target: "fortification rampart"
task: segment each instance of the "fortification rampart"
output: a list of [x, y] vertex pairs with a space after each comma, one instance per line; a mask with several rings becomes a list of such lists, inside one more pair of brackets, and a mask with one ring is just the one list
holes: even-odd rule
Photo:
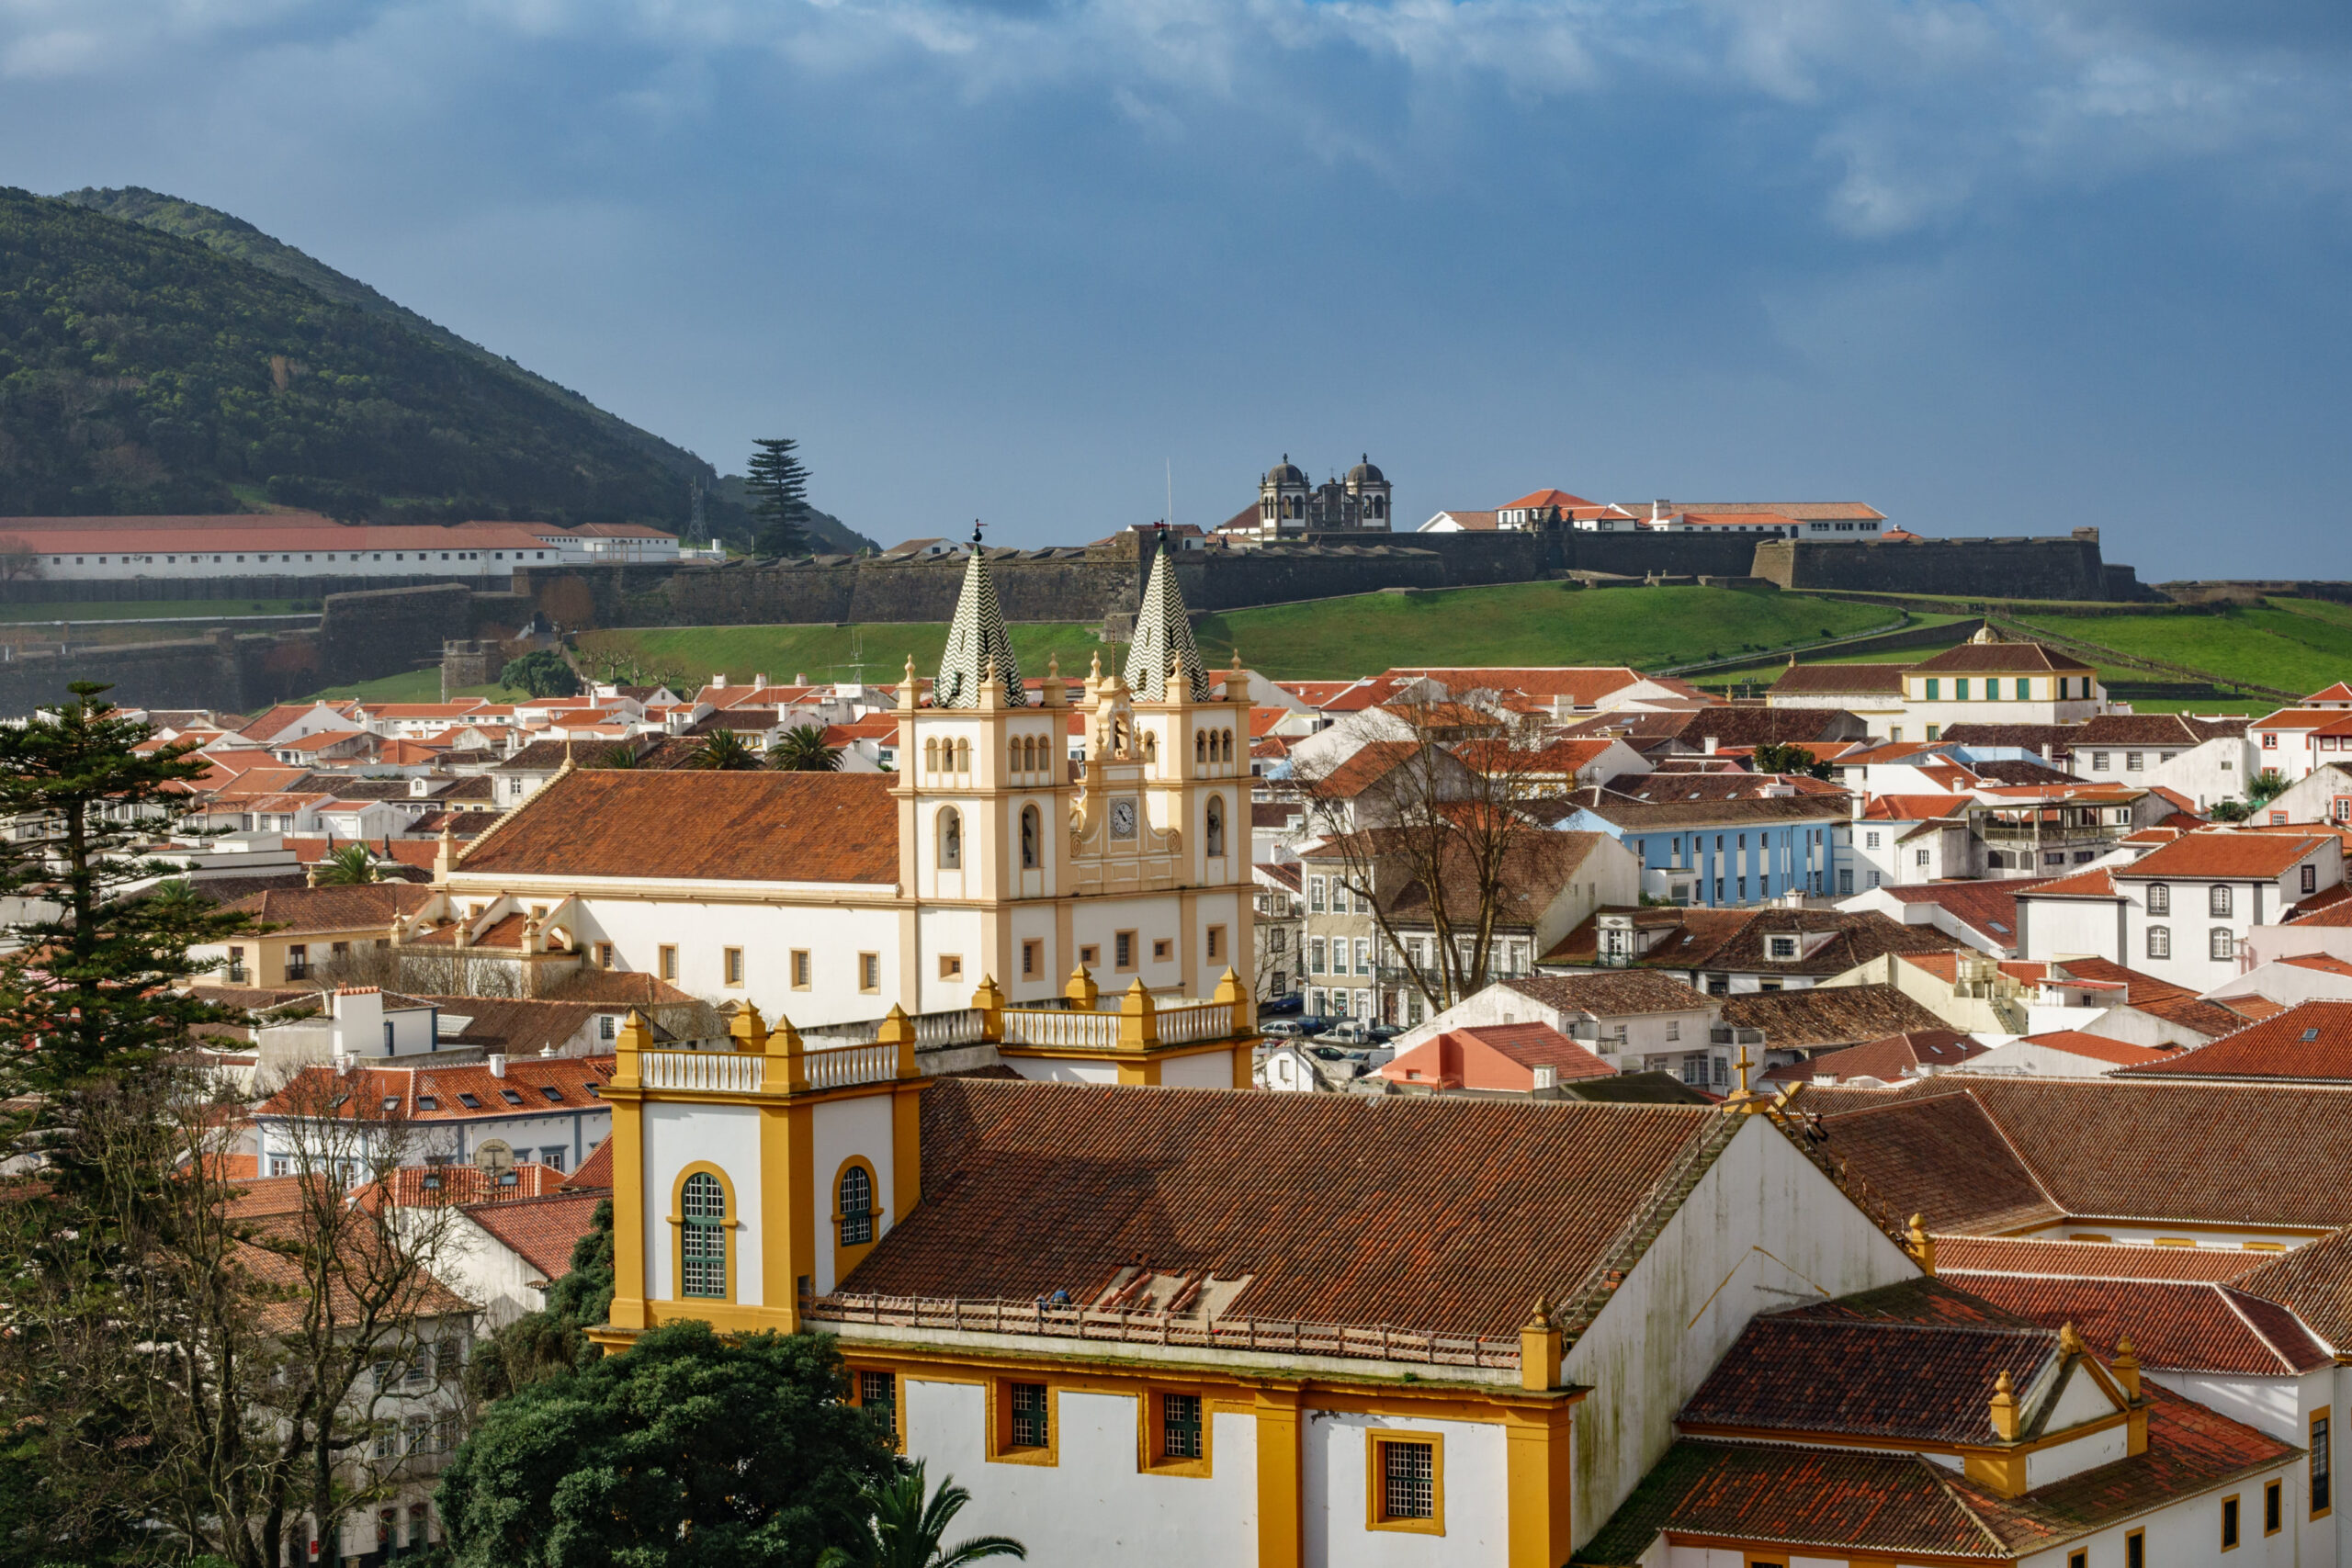
[[1782, 539], [1755, 546], [1755, 574], [1788, 589], [1814, 589], [1996, 599], [2109, 601], [2142, 597], [2133, 569], [2104, 563], [2097, 530], [2086, 528], [2068, 537], [1957, 538], [1839, 544]]

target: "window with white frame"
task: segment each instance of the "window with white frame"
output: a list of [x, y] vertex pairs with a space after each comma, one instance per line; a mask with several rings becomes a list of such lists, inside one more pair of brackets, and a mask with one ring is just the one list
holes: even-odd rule
[[2209, 957], [2216, 962], [2232, 960], [2235, 954], [2235, 942], [2233, 932], [2226, 927], [2216, 927], [2211, 929], [2209, 938]]
[[2152, 959], [2165, 959], [2170, 957], [2171, 944], [2168, 926], [2152, 925], [2146, 931], [2146, 955]]
[[2164, 884], [2151, 884], [2147, 890], [2147, 909], [2151, 915], [2168, 915], [2171, 911], [2170, 886]]
[[2233, 908], [2233, 888], [2227, 884], [2215, 884], [2209, 891], [2209, 912], [2211, 917], [2225, 918], [2232, 916]]

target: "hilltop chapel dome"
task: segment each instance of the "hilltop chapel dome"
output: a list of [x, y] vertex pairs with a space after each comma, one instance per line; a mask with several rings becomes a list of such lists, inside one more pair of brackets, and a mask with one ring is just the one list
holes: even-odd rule
[[1267, 471], [1264, 481], [1267, 485], [1305, 487], [1308, 482], [1306, 473], [1292, 464], [1284, 453], [1282, 462]]
[[1369, 463], [1368, 453], [1363, 455], [1360, 463], [1351, 469], [1346, 477], [1351, 485], [1385, 484], [1385, 477], [1377, 467]]

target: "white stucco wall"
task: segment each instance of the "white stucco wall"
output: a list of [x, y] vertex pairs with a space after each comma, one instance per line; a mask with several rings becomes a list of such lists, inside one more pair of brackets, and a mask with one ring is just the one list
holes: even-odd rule
[[1160, 1071], [1161, 1086], [1174, 1088], [1229, 1089], [1233, 1087], [1232, 1052], [1228, 1050], [1172, 1058], [1163, 1063]]
[[837, 1205], [837, 1181], [843, 1165], [854, 1156], [862, 1156], [873, 1166], [876, 1204], [882, 1211], [875, 1224], [876, 1241], [887, 1232], [896, 1207], [892, 1098], [885, 1094], [821, 1101], [811, 1108], [812, 1171], [817, 1187], [817, 1248], [815, 1289], [820, 1294], [831, 1292], [839, 1280], [835, 1258], [839, 1234], [832, 1218]]
[[1138, 1471], [1137, 1402], [1133, 1396], [1060, 1390], [1055, 1395], [1058, 1464], [990, 1463], [986, 1457], [986, 1391], [981, 1384], [910, 1380], [904, 1396], [909, 1455], [925, 1461], [933, 1479], [951, 1474], [973, 1491], [973, 1501], [957, 1517], [951, 1540], [984, 1533], [1003, 1533], [1025, 1544], [1032, 1563], [1114, 1562], [1146, 1568], [1188, 1568], [1256, 1561], [1256, 1449], [1255, 1418], [1247, 1413], [1210, 1411], [1211, 1474], [1205, 1477], [1164, 1475]]
[[1571, 1347], [1563, 1367], [1566, 1380], [1598, 1391], [1577, 1405], [1574, 1441], [1573, 1537], [1579, 1547], [1604, 1523], [1675, 1439], [1674, 1417], [1754, 1315], [1917, 1278], [1915, 1262], [1762, 1117], [1751, 1118], [1680, 1206], [1586, 1334]]
[[673, 1300], [678, 1296], [673, 1265], [673, 1193], [686, 1166], [707, 1161], [722, 1168], [732, 1192], [738, 1227], [733, 1231], [735, 1302], [747, 1305], [761, 1304], [763, 1214], [758, 1111], [754, 1107], [653, 1102], [643, 1105], [646, 1280], [650, 1299]]
[[[1303, 1556], [1309, 1568], [1419, 1568], [1422, 1565], [1500, 1562], [1508, 1543], [1508, 1482], [1504, 1428], [1498, 1425], [1401, 1419], [1311, 1410], [1301, 1433]], [[1434, 1434], [1442, 1438], [1443, 1534], [1368, 1528], [1368, 1444], [1373, 1431]]]

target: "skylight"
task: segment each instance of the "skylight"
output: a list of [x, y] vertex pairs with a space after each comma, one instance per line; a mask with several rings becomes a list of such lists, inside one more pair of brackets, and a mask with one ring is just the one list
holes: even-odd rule
[[500, 1090], [501, 1098], [507, 1103], [519, 1106], [523, 1103], [521, 1095], [515, 1090], [510, 1089]]
[[546, 1099], [554, 1102], [561, 1102], [563, 1098], [562, 1091], [554, 1085], [542, 1086], [542, 1092]]
[[2317, 1040], [2320, 1032], [2315, 1028], [2305, 1029], [2301, 1037], [2302, 1042], [2312, 1042]]
[[471, 1110], [481, 1108], [481, 1101], [477, 1096], [469, 1092], [461, 1092], [458, 1098], [461, 1104], [466, 1108]]
[[437, 1097], [427, 1095], [420, 1095], [417, 1100], [417, 1108], [422, 1111], [437, 1111], [439, 1104]]

